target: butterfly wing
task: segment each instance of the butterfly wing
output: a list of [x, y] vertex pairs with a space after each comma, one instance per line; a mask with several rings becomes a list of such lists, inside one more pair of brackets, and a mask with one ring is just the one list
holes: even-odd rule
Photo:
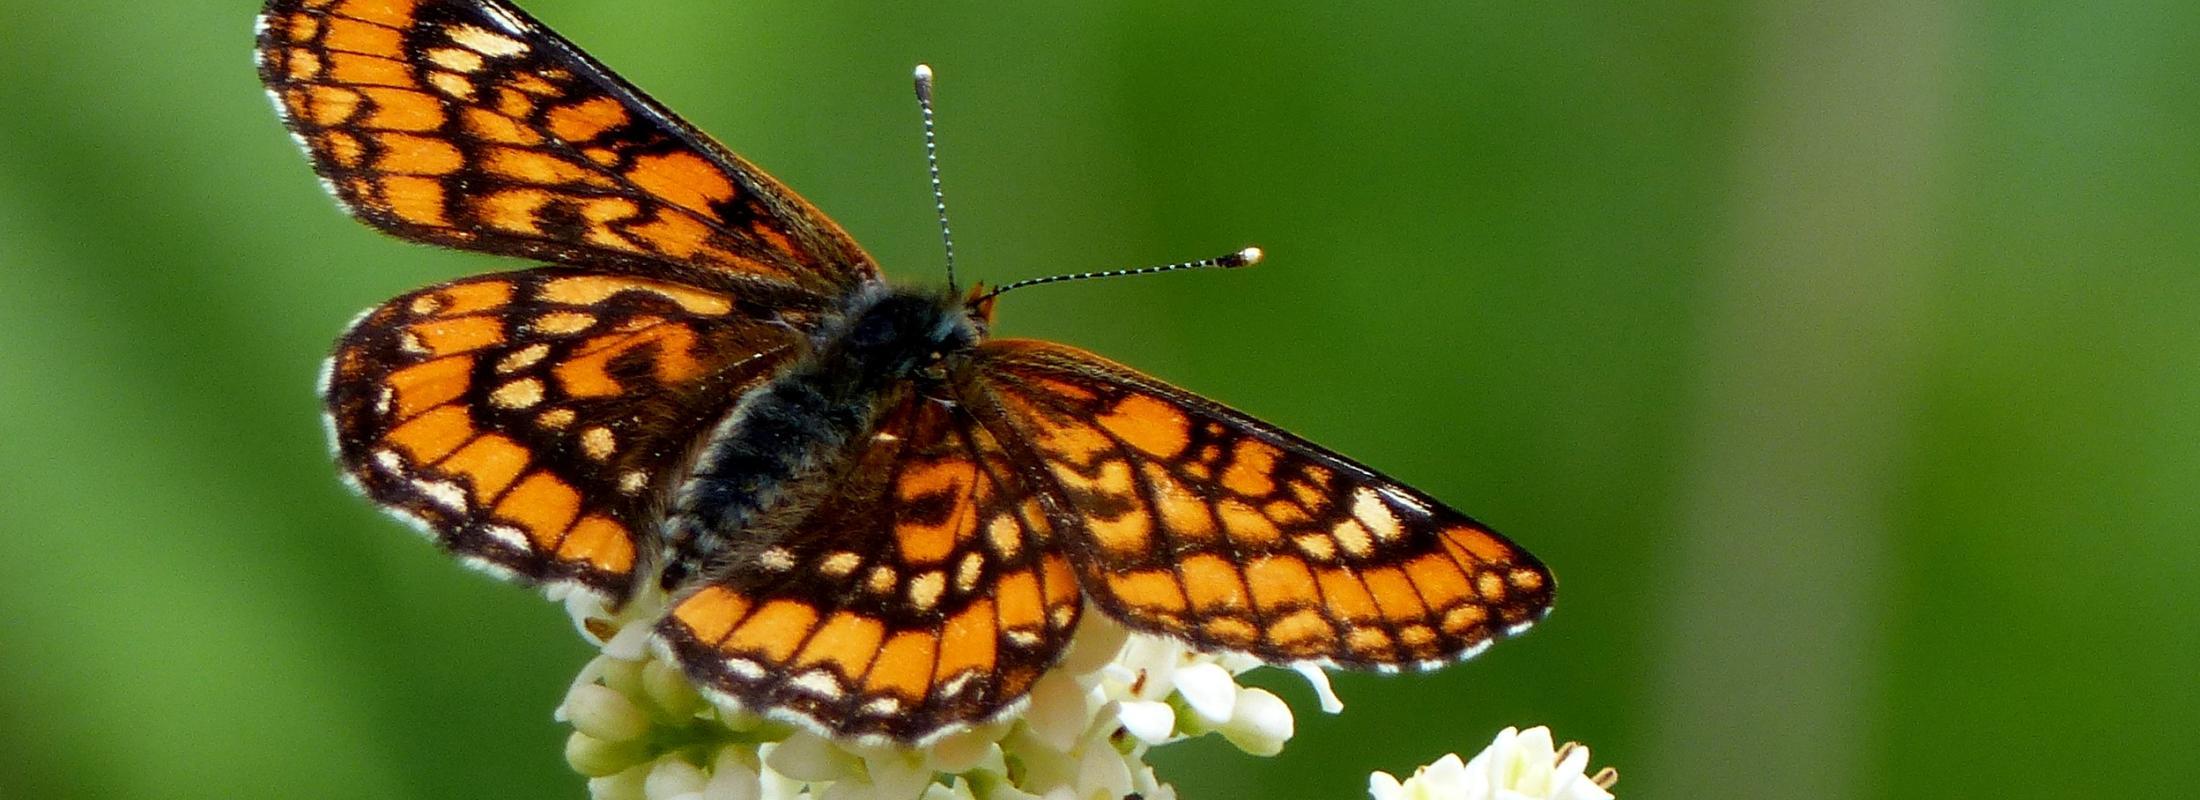
[[705, 285], [766, 281], [789, 283], [827, 295], [877, 274], [872, 261], [836, 224], [772, 178], [693, 128], [540, 23], [499, 0], [271, 0], [261, 17], [257, 50], [261, 76], [282, 116], [335, 196], [358, 219], [397, 236], [436, 245], [606, 268]]
[[1066, 511], [1059, 536], [1097, 607], [1135, 629], [1178, 637], [1203, 648], [1246, 652], [1270, 662], [1324, 662], [1363, 668], [1429, 667], [1476, 654], [1493, 640], [1519, 632], [1548, 612], [1554, 586], [1550, 573], [1531, 555], [1471, 518], [1359, 464], [1258, 420], [1077, 349], [1039, 341], [999, 340], [980, 346], [981, 369], [1006, 421], [1046, 467], [1049, 495]]
[[1082, 601], [1070, 563], [1053, 543], [1054, 527], [1026, 477], [1009, 469], [1000, 443], [960, 405], [937, 402], [911, 393], [890, 404], [869, 441], [855, 450], [811, 515], [727, 561], [676, 602], [657, 629], [659, 645], [717, 698], [755, 712], [792, 719], [829, 735], [912, 743], [1019, 708], [1034, 681], [1059, 655], [1078, 619]]
[[686, 465], [699, 420], [716, 419], [744, 392], [771, 376], [796, 347], [806, 312], [775, 302], [766, 313], [733, 294], [606, 273], [546, 268], [460, 279], [400, 296], [364, 314], [341, 338], [327, 368], [323, 391], [338, 458], [357, 488], [393, 513], [414, 523], [467, 563], [530, 583], [573, 584], [623, 602], [634, 573], [653, 558], [659, 504]]

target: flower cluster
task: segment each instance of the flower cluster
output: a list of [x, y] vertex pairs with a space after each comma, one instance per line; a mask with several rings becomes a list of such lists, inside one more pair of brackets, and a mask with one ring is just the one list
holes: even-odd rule
[[1448, 754], [1402, 781], [1385, 772], [1374, 772], [1368, 783], [1371, 800], [1613, 800], [1610, 790], [1618, 776], [1610, 767], [1588, 775], [1589, 749], [1572, 742], [1555, 748], [1550, 730], [1539, 726], [1523, 732], [1509, 727], [1500, 732], [1491, 745], [1470, 760], [1463, 761], [1455, 754]]
[[[583, 669], [556, 715], [574, 727], [565, 752], [571, 767], [590, 777], [591, 795], [599, 800], [870, 800], [1112, 800], [1134, 794], [1148, 800], [1175, 798], [1173, 787], [1159, 781], [1143, 758], [1151, 746], [1215, 732], [1243, 751], [1263, 756], [1276, 754], [1295, 731], [1291, 709], [1263, 689], [1239, 686], [1235, 675], [1260, 664], [1248, 658], [1194, 653], [1174, 640], [1131, 633], [1099, 613], [1086, 613], [1062, 662], [1039, 678], [1024, 714], [948, 736], [921, 748], [838, 743], [778, 721], [715, 706], [696, 691], [677, 666], [659, 659], [645, 647], [650, 611], [635, 608], [614, 617], [582, 595], [564, 598], [583, 634], [602, 645], [602, 653]], [[1331, 713], [1341, 708], [1320, 670], [1303, 669]]]

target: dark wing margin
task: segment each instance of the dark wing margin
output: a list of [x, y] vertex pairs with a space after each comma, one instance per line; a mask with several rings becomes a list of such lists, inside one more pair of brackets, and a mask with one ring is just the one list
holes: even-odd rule
[[717, 419], [744, 392], [775, 374], [798, 341], [783, 311], [762, 312], [733, 295], [626, 276], [556, 268], [461, 278], [400, 296], [363, 314], [340, 339], [324, 373], [322, 390], [336, 453], [350, 483], [388, 511], [412, 523], [471, 566], [524, 583], [584, 588], [618, 605], [654, 560], [661, 499], [680, 478], [700, 419]]
[[829, 296], [877, 276], [872, 260], [835, 223], [774, 179], [686, 123], [542, 24], [501, 0], [272, 0], [259, 18], [257, 55], [261, 77], [283, 118], [336, 198], [358, 219], [397, 236], [436, 245], [609, 269], [711, 286], [781, 282]]
[[1274, 663], [1311, 662], [1372, 669], [1429, 668], [1477, 654], [1496, 640], [1521, 632], [1548, 612], [1555, 586], [1551, 573], [1529, 553], [1473, 519], [1366, 467], [1251, 417], [1073, 347], [1029, 340], [997, 340], [980, 346], [979, 369], [1009, 424], [1046, 468], [1054, 501], [1066, 510], [1058, 537], [1072, 557], [1083, 585], [1100, 609], [1136, 630], [1179, 637], [1201, 648], [1244, 652]]
[[1083, 602], [1069, 561], [1053, 543], [1053, 528], [1038, 496], [1009, 465], [998, 441], [963, 408], [909, 392], [891, 400], [870, 441], [860, 444], [807, 518], [692, 582], [657, 628], [658, 645], [715, 698], [738, 708], [794, 721], [826, 735], [872, 741], [923, 742], [1021, 709], [1036, 678], [1058, 659], [1077, 623]]

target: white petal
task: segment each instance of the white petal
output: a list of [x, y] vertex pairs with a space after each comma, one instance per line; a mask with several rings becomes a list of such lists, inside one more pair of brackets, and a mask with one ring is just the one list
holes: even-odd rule
[[935, 783], [928, 786], [922, 796], [921, 800], [975, 800], [971, 784], [967, 781], [958, 781], [952, 788], [942, 784]]
[[651, 798], [669, 798], [700, 793], [707, 783], [707, 778], [700, 769], [684, 761], [677, 755], [668, 755], [655, 762], [646, 778], [644, 786], [646, 795]]
[[614, 775], [592, 778], [588, 783], [591, 799], [596, 800], [645, 800], [644, 784], [650, 769], [649, 765], [642, 764]]
[[617, 616], [607, 610], [602, 596], [588, 591], [571, 591], [563, 586], [552, 587], [565, 593], [563, 597], [551, 596], [551, 600], [562, 600], [576, 631], [588, 642], [601, 646], [603, 642], [587, 624], [591, 620], [612, 620]]
[[641, 682], [646, 698], [673, 718], [690, 717], [708, 705], [679, 667], [669, 662], [652, 659], [643, 664]]
[[1517, 737], [1517, 729], [1509, 727], [1499, 732], [1490, 745], [1466, 762], [1464, 769], [1467, 779], [1487, 794], [1493, 794], [1504, 787], [1507, 767], [1512, 757], [1513, 742]]
[[1040, 677], [1033, 687], [1030, 706], [1024, 718], [1032, 733], [1053, 750], [1068, 751], [1075, 742], [1076, 737], [1088, 727], [1092, 718], [1087, 692], [1072, 676], [1062, 670], [1051, 670]]
[[1130, 638], [1130, 630], [1099, 613], [1086, 613], [1081, 616], [1079, 624], [1073, 635], [1067, 652], [1057, 669], [1080, 675], [1098, 671], [1116, 659]]
[[995, 743], [1003, 733], [992, 726], [947, 735], [927, 749], [927, 767], [931, 771], [953, 774], [968, 771], [993, 758], [998, 749]]
[[1249, 688], [1241, 691], [1235, 698], [1235, 716], [1220, 730], [1224, 737], [1242, 750], [1257, 756], [1272, 756], [1280, 752], [1285, 742], [1295, 733], [1295, 723], [1288, 705], [1271, 693], [1259, 688]]
[[1176, 725], [1175, 711], [1167, 704], [1159, 701], [1127, 700], [1120, 703], [1117, 716], [1126, 731], [1148, 744], [1160, 744], [1170, 740]]
[[884, 798], [911, 798], [921, 794], [925, 785], [931, 781], [932, 771], [925, 767], [924, 753], [912, 750], [897, 749], [890, 752], [864, 759], [868, 774], [877, 796]]
[[[1069, 785], [1075, 778], [1077, 765], [1065, 749], [1055, 747], [1036, 736], [1027, 725], [1018, 725], [1000, 743], [1007, 760], [1022, 765], [1019, 788], [1028, 793], [1043, 794], [1052, 787]], [[1099, 730], [1105, 726], [1094, 725], [1093, 730]]]
[[591, 683], [573, 687], [562, 707], [568, 720], [577, 731], [607, 742], [622, 742], [638, 739], [647, 733], [651, 723], [646, 714], [624, 695], [603, 685]]
[[604, 654], [620, 660], [639, 661], [647, 655], [647, 645], [653, 626], [646, 624], [626, 624], [601, 647]]
[[812, 782], [829, 781], [859, 775], [858, 766], [861, 762], [824, 739], [808, 732], [797, 732], [776, 747], [765, 758], [765, 764], [773, 771], [797, 780]]
[[759, 746], [759, 752], [762, 768], [759, 772], [760, 800], [795, 800], [805, 788], [805, 783], [797, 779], [784, 775], [769, 765], [779, 746], [779, 743], [766, 743]]
[[1344, 707], [1340, 697], [1336, 694], [1326, 673], [1319, 665], [1307, 662], [1296, 662], [1290, 667], [1305, 678], [1316, 693], [1320, 704], [1320, 708], [1324, 713], [1335, 714], [1340, 713]]
[[1492, 765], [1502, 767], [1505, 774], [1502, 787], [1537, 797], [1549, 796], [1552, 769], [1556, 758], [1555, 747], [1548, 727], [1538, 726], [1521, 732], [1514, 740], [1510, 759]]
[[1176, 671], [1176, 690], [1182, 695], [1190, 709], [1209, 725], [1218, 725], [1231, 720], [1238, 694], [1238, 688], [1232, 675], [1215, 663], [1197, 663], [1185, 667]]
[[[834, 782], [821, 792], [813, 792], [813, 796], [818, 800], [887, 800], [884, 795], [878, 792], [867, 782], [857, 779], [847, 779]], [[899, 797], [892, 800], [901, 800]]]
[[1138, 686], [1135, 695], [1138, 699], [1163, 699], [1174, 690], [1175, 672], [1183, 662], [1186, 651], [1185, 645], [1172, 639], [1148, 635], [1132, 635], [1116, 663], [1120, 669], [1112, 668], [1107, 672], [1124, 675], [1126, 683]]
[[1133, 772], [1133, 790], [1145, 800], [1174, 800], [1176, 794], [1173, 786], [1160, 782], [1152, 767], [1142, 765]]
[[575, 731], [568, 736], [564, 750], [564, 755], [568, 765], [581, 774], [593, 777], [608, 777], [645, 764], [649, 754], [639, 741], [611, 742], [596, 738], [579, 731]]
[[1132, 774], [1124, 755], [1105, 745], [1089, 747], [1079, 765], [1078, 786], [1082, 794], [1091, 795], [1097, 794], [1111, 798], [1120, 798], [1130, 793], [1132, 786]]
[[1403, 785], [1393, 776], [1386, 772], [1377, 771], [1370, 774], [1368, 790], [1371, 800], [1406, 800], [1407, 796]]
[[571, 694], [582, 686], [596, 684], [612, 659], [599, 655], [586, 664], [577, 675], [569, 688], [567, 698], [554, 710], [553, 719], [561, 723], [569, 722], [570, 717], [569, 707]]
[[1554, 779], [1550, 794], [1552, 800], [1612, 800], [1613, 795], [1588, 777], [1586, 773], [1589, 765], [1589, 747], [1579, 746], [1568, 753], [1566, 759], [1559, 763], [1554, 771]]
[[1425, 797], [1464, 800], [1497, 797], [1494, 788], [1478, 781], [1472, 782], [1468, 781], [1470, 771], [1456, 754], [1447, 754], [1431, 764], [1418, 770], [1412, 780], [1419, 785]]
[[748, 761], [741, 746], [729, 746], [721, 749], [712, 766], [712, 773], [703, 793], [703, 800], [761, 800], [762, 786], [758, 772]]

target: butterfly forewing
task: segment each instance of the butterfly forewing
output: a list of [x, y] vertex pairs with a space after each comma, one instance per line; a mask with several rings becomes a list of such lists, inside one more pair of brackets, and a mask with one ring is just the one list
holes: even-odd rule
[[[323, 387], [340, 462], [357, 487], [473, 565], [527, 582], [584, 588], [619, 606], [655, 575], [666, 550], [688, 573], [655, 628], [658, 646], [716, 699], [838, 736], [915, 743], [1013, 711], [1062, 652], [1086, 603], [1135, 629], [1271, 660], [1389, 669], [1459, 659], [1528, 626], [1549, 610], [1554, 582], [1535, 558], [1466, 515], [1296, 436], [1072, 347], [1020, 340], [956, 345], [951, 370], [820, 408], [868, 420], [852, 442], [836, 431], [818, 467], [757, 491], [775, 504], [710, 538], [667, 537], [666, 509], [710, 438], [740, 427], [742, 399], [832, 347], [839, 319], [888, 294], [868, 256], [824, 215], [503, 0], [271, 0], [259, 21], [259, 72], [285, 121], [336, 198], [359, 220], [412, 241], [554, 262], [556, 266], [456, 280], [400, 296], [366, 313], [340, 338]], [[989, 299], [936, 306], [946, 324], [983, 330]]]
[[911, 393], [893, 404], [811, 512], [765, 546], [749, 547], [705, 574], [659, 626], [662, 643], [707, 689], [749, 710], [791, 716], [832, 735], [918, 741], [999, 715], [1020, 705], [1041, 672], [1055, 661], [1077, 621], [1082, 601], [1071, 565], [1059, 548], [1038, 494], [1013, 470], [998, 441], [961, 407]]
[[762, 319], [736, 295], [617, 275], [547, 268], [461, 279], [403, 295], [368, 312], [342, 337], [330, 362], [325, 396], [341, 463], [370, 498], [429, 529], [444, 546], [479, 566], [534, 582], [574, 582], [618, 601], [625, 598], [634, 570], [653, 559], [658, 499], [679, 477], [701, 421], [713, 419], [782, 364], [797, 336], [784, 322], [800, 313], [783, 308]]
[[830, 295], [876, 275], [870, 260], [836, 224], [764, 173], [725, 150], [523, 12], [497, 0], [274, 0], [262, 15], [258, 49], [263, 82], [330, 189], [354, 216], [389, 233], [432, 244], [712, 283], [782, 281]]
[[1330, 451], [1217, 404], [1071, 347], [1029, 340], [1000, 340], [979, 348], [986, 381], [1006, 418], [1045, 466], [1056, 501], [1069, 512], [1059, 537], [1098, 607], [1136, 629], [1179, 637], [1202, 647], [1246, 652], [1271, 662], [1314, 661], [1361, 667], [1429, 666], [1475, 654], [1494, 639], [1522, 630], [1549, 610], [1552, 576], [1532, 556], [1471, 518]]

